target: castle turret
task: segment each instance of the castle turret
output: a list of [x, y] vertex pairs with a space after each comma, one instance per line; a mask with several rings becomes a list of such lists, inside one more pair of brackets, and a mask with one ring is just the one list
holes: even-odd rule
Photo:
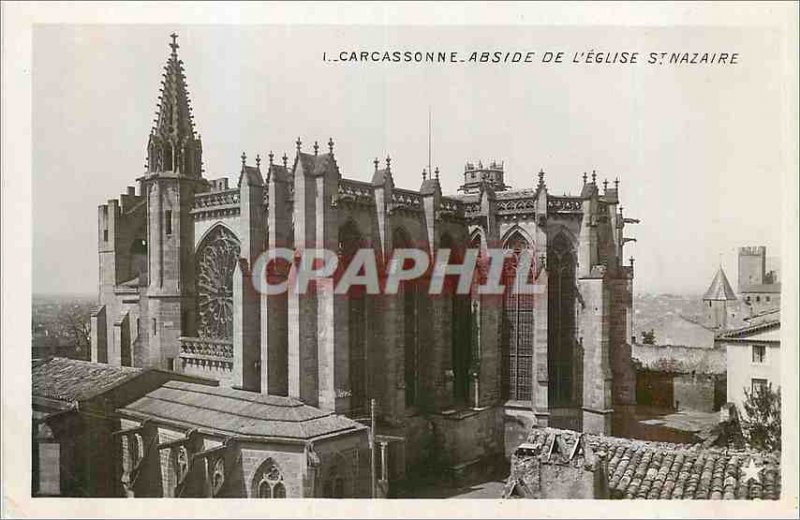
[[735, 301], [737, 299], [723, 270], [720, 266], [711, 284], [703, 297], [703, 301], [705, 312], [705, 322], [708, 327], [715, 329], [725, 329], [727, 324], [728, 301]]
[[501, 162], [493, 161], [486, 166], [480, 161], [477, 164], [469, 162], [465, 163], [464, 174], [464, 183], [460, 188], [465, 194], [480, 193], [482, 184], [487, 184], [492, 187], [494, 191], [503, 191], [508, 188], [504, 182], [504, 164]]

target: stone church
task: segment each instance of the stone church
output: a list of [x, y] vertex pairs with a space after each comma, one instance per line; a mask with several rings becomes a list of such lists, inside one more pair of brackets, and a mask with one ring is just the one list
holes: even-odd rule
[[[390, 157], [348, 177], [337, 164], [334, 141], [307, 146], [298, 138], [291, 156], [242, 157], [238, 182], [231, 186], [227, 177], [211, 178], [203, 168], [201, 139], [195, 127], [182, 61], [174, 38], [164, 71], [155, 124], [146, 142], [146, 170], [126, 192], [98, 209], [99, 307], [92, 317], [92, 361], [115, 365], [163, 369], [216, 380], [235, 389], [297, 398], [309, 406], [358, 419], [368, 416], [370, 398], [377, 401], [378, 428], [400, 473], [436, 453], [449, 467], [462, 468], [495, 454], [512, 451], [533, 424], [563, 426], [592, 432], [611, 433], [613, 411], [634, 402], [635, 381], [630, 348], [633, 265], [623, 262], [625, 224], [637, 221], [623, 216], [619, 183], [598, 182], [595, 172], [578, 180], [579, 196], [557, 196], [549, 191], [542, 170], [527, 189], [512, 189], [505, 184], [503, 163], [466, 163], [459, 194], [443, 195], [438, 172], [424, 171], [418, 190], [396, 187]], [[537, 294], [426, 294], [427, 281], [407, 282], [396, 295], [335, 294], [325, 280], [317, 281], [312, 292], [263, 295], [254, 290], [249, 273], [261, 252], [273, 247], [337, 249], [344, 263], [359, 248], [372, 248], [379, 259], [388, 259], [395, 247], [416, 247], [429, 252], [451, 247], [455, 259], [465, 248], [505, 248], [513, 271], [514, 257], [526, 249], [535, 257], [534, 282], [545, 290]], [[278, 280], [287, 275], [277, 269], [268, 274]]]

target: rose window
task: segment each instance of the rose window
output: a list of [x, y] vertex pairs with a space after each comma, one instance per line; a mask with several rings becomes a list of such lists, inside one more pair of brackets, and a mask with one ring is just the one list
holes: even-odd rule
[[197, 291], [199, 324], [198, 331], [200, 337], [231, 340], [233, 335], [233, 273], [240, 254], [240, 245], [233, 233], [219, 225], [206, 237], [197, 254]]

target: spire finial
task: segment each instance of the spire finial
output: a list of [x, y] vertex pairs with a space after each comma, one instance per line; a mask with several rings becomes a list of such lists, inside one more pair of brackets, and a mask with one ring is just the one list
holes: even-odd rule
[[539, 182], [538, 180], [538, 185], [539, 187], [543, 187], [544, 185], [544, 178], [545, 172], [540, 167], [540, 170], [538, 174]]
[[298, 137], [295, 144], [296, 144], [296, 148], [298, 152], [300, 152], [302, 144], [300, 137]]
[[178, 43], [177, 45], [177, 40], [178, 36], [174, 31], [171, 35], [170, 33], [170, 39], [171, 37], [172, 41], [169, 45], [171, 47], [172, 51], [173, 54], [177, 54], [177, 50], [179, 47]]
[[288, 169], [288, 157], [285, 151], [282, 157], [283, 165], [285, 169]]
[[439, 172], [439, 167], [437, 166], [434, 171], [435, 173], [435, 178], [438, 182], [439, 178], [439, 176], [440, 170]]
[[379, 159], [376, 157], [373, 162], [374, 163], [374, 167], [375, 171], [377, 171], [379, 166]]
[[427, 180], [427, 172], [426, 168], [423, 168], [422, 173], [422, 177], [423, 181]]
[[607, 192], [608, 190], [608, 180], [606, 179], [604, 179], [603, 184], [604, 188], [604, 192]]
[[260, 165], [261, 161], [260, 154], [257, 154], [256, 159], [256, 167], [260, 169]]
[[596, 172], [594, 169], [592, 172], [592, 183], [595, 184], [596, 184]]
[[270, 151], [268, 155], [269, 162], [270, 166], [273, 165], [274, 155], [272, 151]]
[[319, 145], [317, 141], [315, 141], [313, 146], [314, 154], [314, 155], [318, 155], [318, 153]]
[[635, 260], [633, 256], [632, 255], [629, 259], [630, 263], [631, 268], [632, 267], [634, 266], [634, 262]]
[[583, 177], [582, 175], [583, 181], [583, 183], [586, 184], [587, 182], [587, 173], [585, 172], [583, 172]]
[[241, 155], [241, 158], [242, 166], [245, 166], [246, 158], [246, 153], [243, 151]]
[[391, 158], [387, 153], [386, 162], [386, 169], [389, 170], [390, 170], [391, 166]]
[[332, 138], [329, 138], [328, 145], [330, 155], [331, 154], [333, 154], [334, 148], [334, 142]]
[[620, 181], [618, 177], [617, 177], [614, 182], [615, 186], [615, 190], [618, 190], [619, 188]]

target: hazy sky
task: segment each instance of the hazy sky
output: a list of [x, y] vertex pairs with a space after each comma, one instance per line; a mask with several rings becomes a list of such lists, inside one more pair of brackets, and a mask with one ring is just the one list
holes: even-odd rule
[[[206, 177], [236, 176], [242, 150], [249, 155], [292, 152], [298, 135], [308, 148], [333, 136], [338, 162], [345, 177], [369, 180], [375, 158], [391, 154], [396, 186], [418, 189], [426, 162], [428, 105], [433, 107], [433, 164], [440, 166], [443, 191], [453, 193], [461, 182], [464, 161], [505, 160], [508, 181], [516, 187], [534, 187], [535, 173], [544, 168], [550, 194], [579, 193], [582, 172], [596, 169], [600, 178], [619, 179], [624, 214], [643, 220], [626, 231], [639, 242], [626, 245], [626, 256], [636, 257], [636, 291], [701, 293], [705, 290], [721, 260], [735, 286], [737, 246], [766, 245], [770, 256], [779, 254], [781, 231], [780, 195], [785, 140], [782, 75], [787, 53], [770, 30], [733, 28], [493, 27], [134, 26], [84, 26], [40, 25], [33, 32], [33, 292], [94, 292], [97, 285], [97, 206], [119, 195], [142, 174], [148, 133], [153, 121], [162, 71], [169, 52], [169, 32], [178, 32], [197, 128], [202, 135]], [[325, 63], [322, 52], [385, 50], [502, 51], [564, 51], [567, 63], [575, 51], [639, 51], [642, 63], [650, 51], [739, 52], [739, 66], [684, 66], [539, 64], [471, 64]]]

